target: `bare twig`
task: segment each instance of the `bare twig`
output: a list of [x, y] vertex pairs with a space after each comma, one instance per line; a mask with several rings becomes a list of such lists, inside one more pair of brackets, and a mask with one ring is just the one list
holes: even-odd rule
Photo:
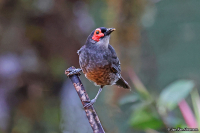
[[[99, 119], [93, 106], [91, 106], [87, 108], [84, 108], [87, 117], [94, 133], [105, 133], [105, 132], [101, 124]], [[79, 77], [80, 73], [78, 74], [70, 75], [69, 77], [71, 80], [76, 90], [81, 101], [83, 106], [84, 106], [88, 103], [84, 101], [90, 101], [88, 94], [87, 94], [85, 89]], [[71, 72], [76, 69], [76, 68], [72, 66], [73, 67], [68, 68], [65, 72], [66, 76], [67, 75]]]

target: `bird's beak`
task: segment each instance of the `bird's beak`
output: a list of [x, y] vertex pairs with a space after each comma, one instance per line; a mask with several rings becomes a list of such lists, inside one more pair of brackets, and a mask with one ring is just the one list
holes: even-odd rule
[[109, 35], [114, 31], [117, 29], [113, 28], [108, 28], [106, 32], [103, 34], [108, 35]]

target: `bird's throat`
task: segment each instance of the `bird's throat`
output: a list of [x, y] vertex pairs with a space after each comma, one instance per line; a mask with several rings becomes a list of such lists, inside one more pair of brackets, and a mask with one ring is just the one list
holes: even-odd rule
[[111, 36], [105, 36], [104, 38], [100, 39], [101, 40], [96, 43], [99, 47], [103, 47], [108, 48], [110, 37]]

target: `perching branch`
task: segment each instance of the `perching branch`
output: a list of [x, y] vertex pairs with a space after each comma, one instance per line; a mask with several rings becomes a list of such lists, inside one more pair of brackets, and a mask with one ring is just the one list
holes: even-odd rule
[[[77, 73], [69, 75], [69, 74], [69, 73], [74, 71], [76, 68], [72, 66], [73, 67], [68, 68], [65, 72], [66, 75], [68, 75], [72, 82], [76, 90], [81, 101], [83, 106], [84, 106], [88, 103], [86, 102], [84, 101], [90, 101], [88, 94], [87, 94], [85, 89], [79, 77], [80, 73]], [[99, 119], [93, 106], [89, 106], [91, 107], [84, 108], [87, 117], [94, 133], [105, 133], [105, 132], [101, 124]]]

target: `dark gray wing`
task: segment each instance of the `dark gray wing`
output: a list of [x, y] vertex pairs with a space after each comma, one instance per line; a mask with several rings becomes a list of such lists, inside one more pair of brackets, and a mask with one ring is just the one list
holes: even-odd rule
[[121, 73], [120, 61], [119, 60], [114, 49], [110, 44], [108, 47], [112, 54], [111, 58], [112, 62], [111, 60], [112, 64], [111, 65], [111, 69], [114, 73], [118, 73], [119, 74], [119, 78], [117, 82], [116, 80], [116, 85], [123, 88], [128, 89], [130, 89], [130, 86], [128, 84], [123, 78], [120, 73]]
[[85, 50], [85, 45], [81, 47], [80, 50], [77, 51], [77, 52], [79, 56], [79, 64], [84, 74], [85, 72], [86, 74], [86, 67], [88, 63], [88, 57], [86, 56], [88, 56]]
[[108, 48], [110, 51], [112, 55], [110, 60], [111, 64], [111, 70], [115, 73], [116, 73], [120, 74], [121, 72], [120, 62], [115, 51], [113, 47], [112, 47], [109, 43]]

